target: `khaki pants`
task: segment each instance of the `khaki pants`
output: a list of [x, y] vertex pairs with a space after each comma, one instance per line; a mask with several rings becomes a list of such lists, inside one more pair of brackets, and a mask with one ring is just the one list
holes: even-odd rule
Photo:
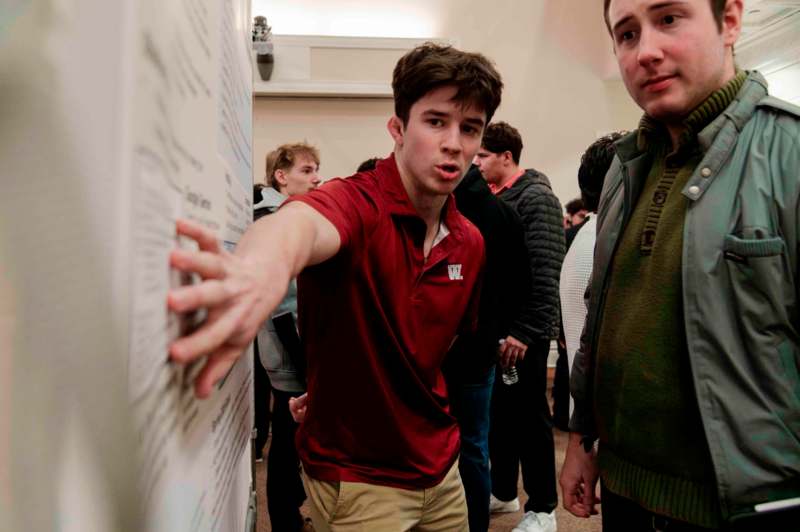
[[311, 518], [316, 532], [401, 532], [468, 531], [467, 509], [463, 487], [456, 462], [439, 485], [428, 489], [408, 490], [356, 482], [328, 482], [316, 480], [303, 473], [303, 480], [310, 504]]

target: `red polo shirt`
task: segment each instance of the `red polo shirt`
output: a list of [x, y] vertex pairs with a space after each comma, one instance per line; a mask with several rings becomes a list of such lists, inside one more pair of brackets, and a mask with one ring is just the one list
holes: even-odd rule
[[432, 249], [426, 262], [422, 254], [426, 225], [415, 211], [401, 182], [394, 157], [387, 158], [373, 172], [359, 173], [347, 179], [336, 179], [295, 200], [306, 203], [325, 216], [339, 231], [342, 247], [336, 256], [321, 264], [306, 268], [298, 278], [299, 327], [308, 363], [308, 410], [297, 436], [298, 451], [306, 473], [317, 480], [362, 482], [411, 489], [429, 488], [438, 484], [453, 464], [459, 449], [459, 431], [450, 411], [441, 364], [458, 331], [474, 328], [484, 256], [483, 239], [477, 229], [456, 210], [453, 197], [447, 198], [442, 219], [451, 233]]

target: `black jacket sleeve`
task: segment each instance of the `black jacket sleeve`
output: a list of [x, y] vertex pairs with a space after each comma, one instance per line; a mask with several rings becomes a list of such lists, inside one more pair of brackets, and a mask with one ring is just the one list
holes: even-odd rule
[[560, 325], [559, 283], [561, 266], [565, 255], [565, 240], [562, 222], [562, 210], [559, 201], [548, 187], [541, 185], [536, 185], [528, 188], [517, 203], [517, 209], [523, 226], [528, 254], [531, 276], [531, 285], [528, 298], [518, 317], [511, 326], [510, 334], [528, 345], [535, 340], [548, 340], [557, 338]]

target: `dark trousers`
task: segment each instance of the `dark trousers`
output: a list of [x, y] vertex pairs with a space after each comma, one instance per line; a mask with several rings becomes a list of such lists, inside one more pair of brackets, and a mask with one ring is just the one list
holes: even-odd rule
[[529, 498], [524, 511], [552, 512], [557, 504], [555, 456], [551, 414], [546, 394], [547, 380], [547, 360], [550, 344], [549, 340], [538, 340], [529, 345], [525, 359], [517, 365], [519, 380], [515, 385], [504, 385], [501, 379], [501, 372], [498, 367], [492, 399], [489, 443], [491, 463], [492, 493], [500, 500], [508, 501], [517, 497], [517, 485], [520, 465], [522, 470], [523, 487]]
[[459, 382], [450, 384], [449, 391], [452, 411], [458, 422], [461, 436], [461, 448], [459, 462], [459, 471], [464, 487], [468, 511], [469, 531], [474, 532], [484, 532], [488, 530], [490, 514], [489, 509], [489, 501], [491, 486], [488, 443], [490, 416], [490, 405], [495, 369], [491, 368], [484, 376], [474, 379], [474, 382]]
[[255, 448], [254, 450], [256, 459], [261, 459], [264, 447], [268, 439], [269, 433], [270, 416], [269, 399], [271, 387], [268, 375], [260, 360], [259, 354], [258, 341], [254, 342], [254, 359], [253, 363], [254, 385], [254, 426], [256, 430], [256, 437], [254, 443]]
[[568, 431], [569, 414], [570, 394], [569, 386], [570, 372], [566, 348], [562, 346], [563, 336], [562, 330], [558, 344], [558, 354], [552, 391], [553, 405], [553, 420], [555, 427], [566, 432]]
[[[655, 514], [643, 508], [633, 501], [615, 494], [606, 489], [601, 483], [602, 518], [603, 532], [632, 531], [641, 531], [652, 532], [656, 531], [673, 532], [709, 532], [710, 529], [696, 526]], [[755, 514], [725, 526], [719, 530], [730, 532], [780, 532], [798, 529], [800, 522], [800, 508], [796, 508], [779, 512]]]
[[288, 404], [290, 398], [299, 396], [303, 392], [284, 392], [273, 388], [272, 437], [267, 462], [267, 503], [272, 530], [279, 532], [293, 532], [301, 530], [303, 522], [299, 509], [305, 499], [305, 494], [300, 474], [300, 465], [295, 443], [295, 436], [298, 425], [291, 417]]
[[614, 494], [601, 485], [601, 501], [603, 532], [622, 532], [633, 531], [652, 532], [656, 531], [675, 532], [708, 532], [708, 529], [669, 519], [652, 513], [643, 508], [631, 500]]

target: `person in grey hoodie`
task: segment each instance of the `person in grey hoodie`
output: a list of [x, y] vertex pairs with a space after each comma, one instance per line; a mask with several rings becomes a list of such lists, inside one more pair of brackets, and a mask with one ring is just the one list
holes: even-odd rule
[[[297, 424], [289, 413], [289, 399], [305, 392], [306, 385], [302, 363], [298, 364], [299, 340], [295, 324], [297, 315], [297, 290], [296, 281], [292, 279], [284, 299], [262, 326], [257, 335], [258, 350], [262, 364], [268, 373], [273, 395], [272, 426], [272, 439], [267, 460], [267, 503], [272, 529], [291, 532], [302, 530], [304, 525], [299, 509], [305, 499], [305, 495], [299, 470], [299, 460], [294, 443]], [[321, 181], [318, 173], [320, 160], [318, 149], [306, 143], [284, 144], [266, 156], [266, 178], [267, 186], [261, 189], [262, 200], [254, 206], [254, 216], [256, 220], [277, 210], [289, 196], [303, 194], [317, 187]]]

